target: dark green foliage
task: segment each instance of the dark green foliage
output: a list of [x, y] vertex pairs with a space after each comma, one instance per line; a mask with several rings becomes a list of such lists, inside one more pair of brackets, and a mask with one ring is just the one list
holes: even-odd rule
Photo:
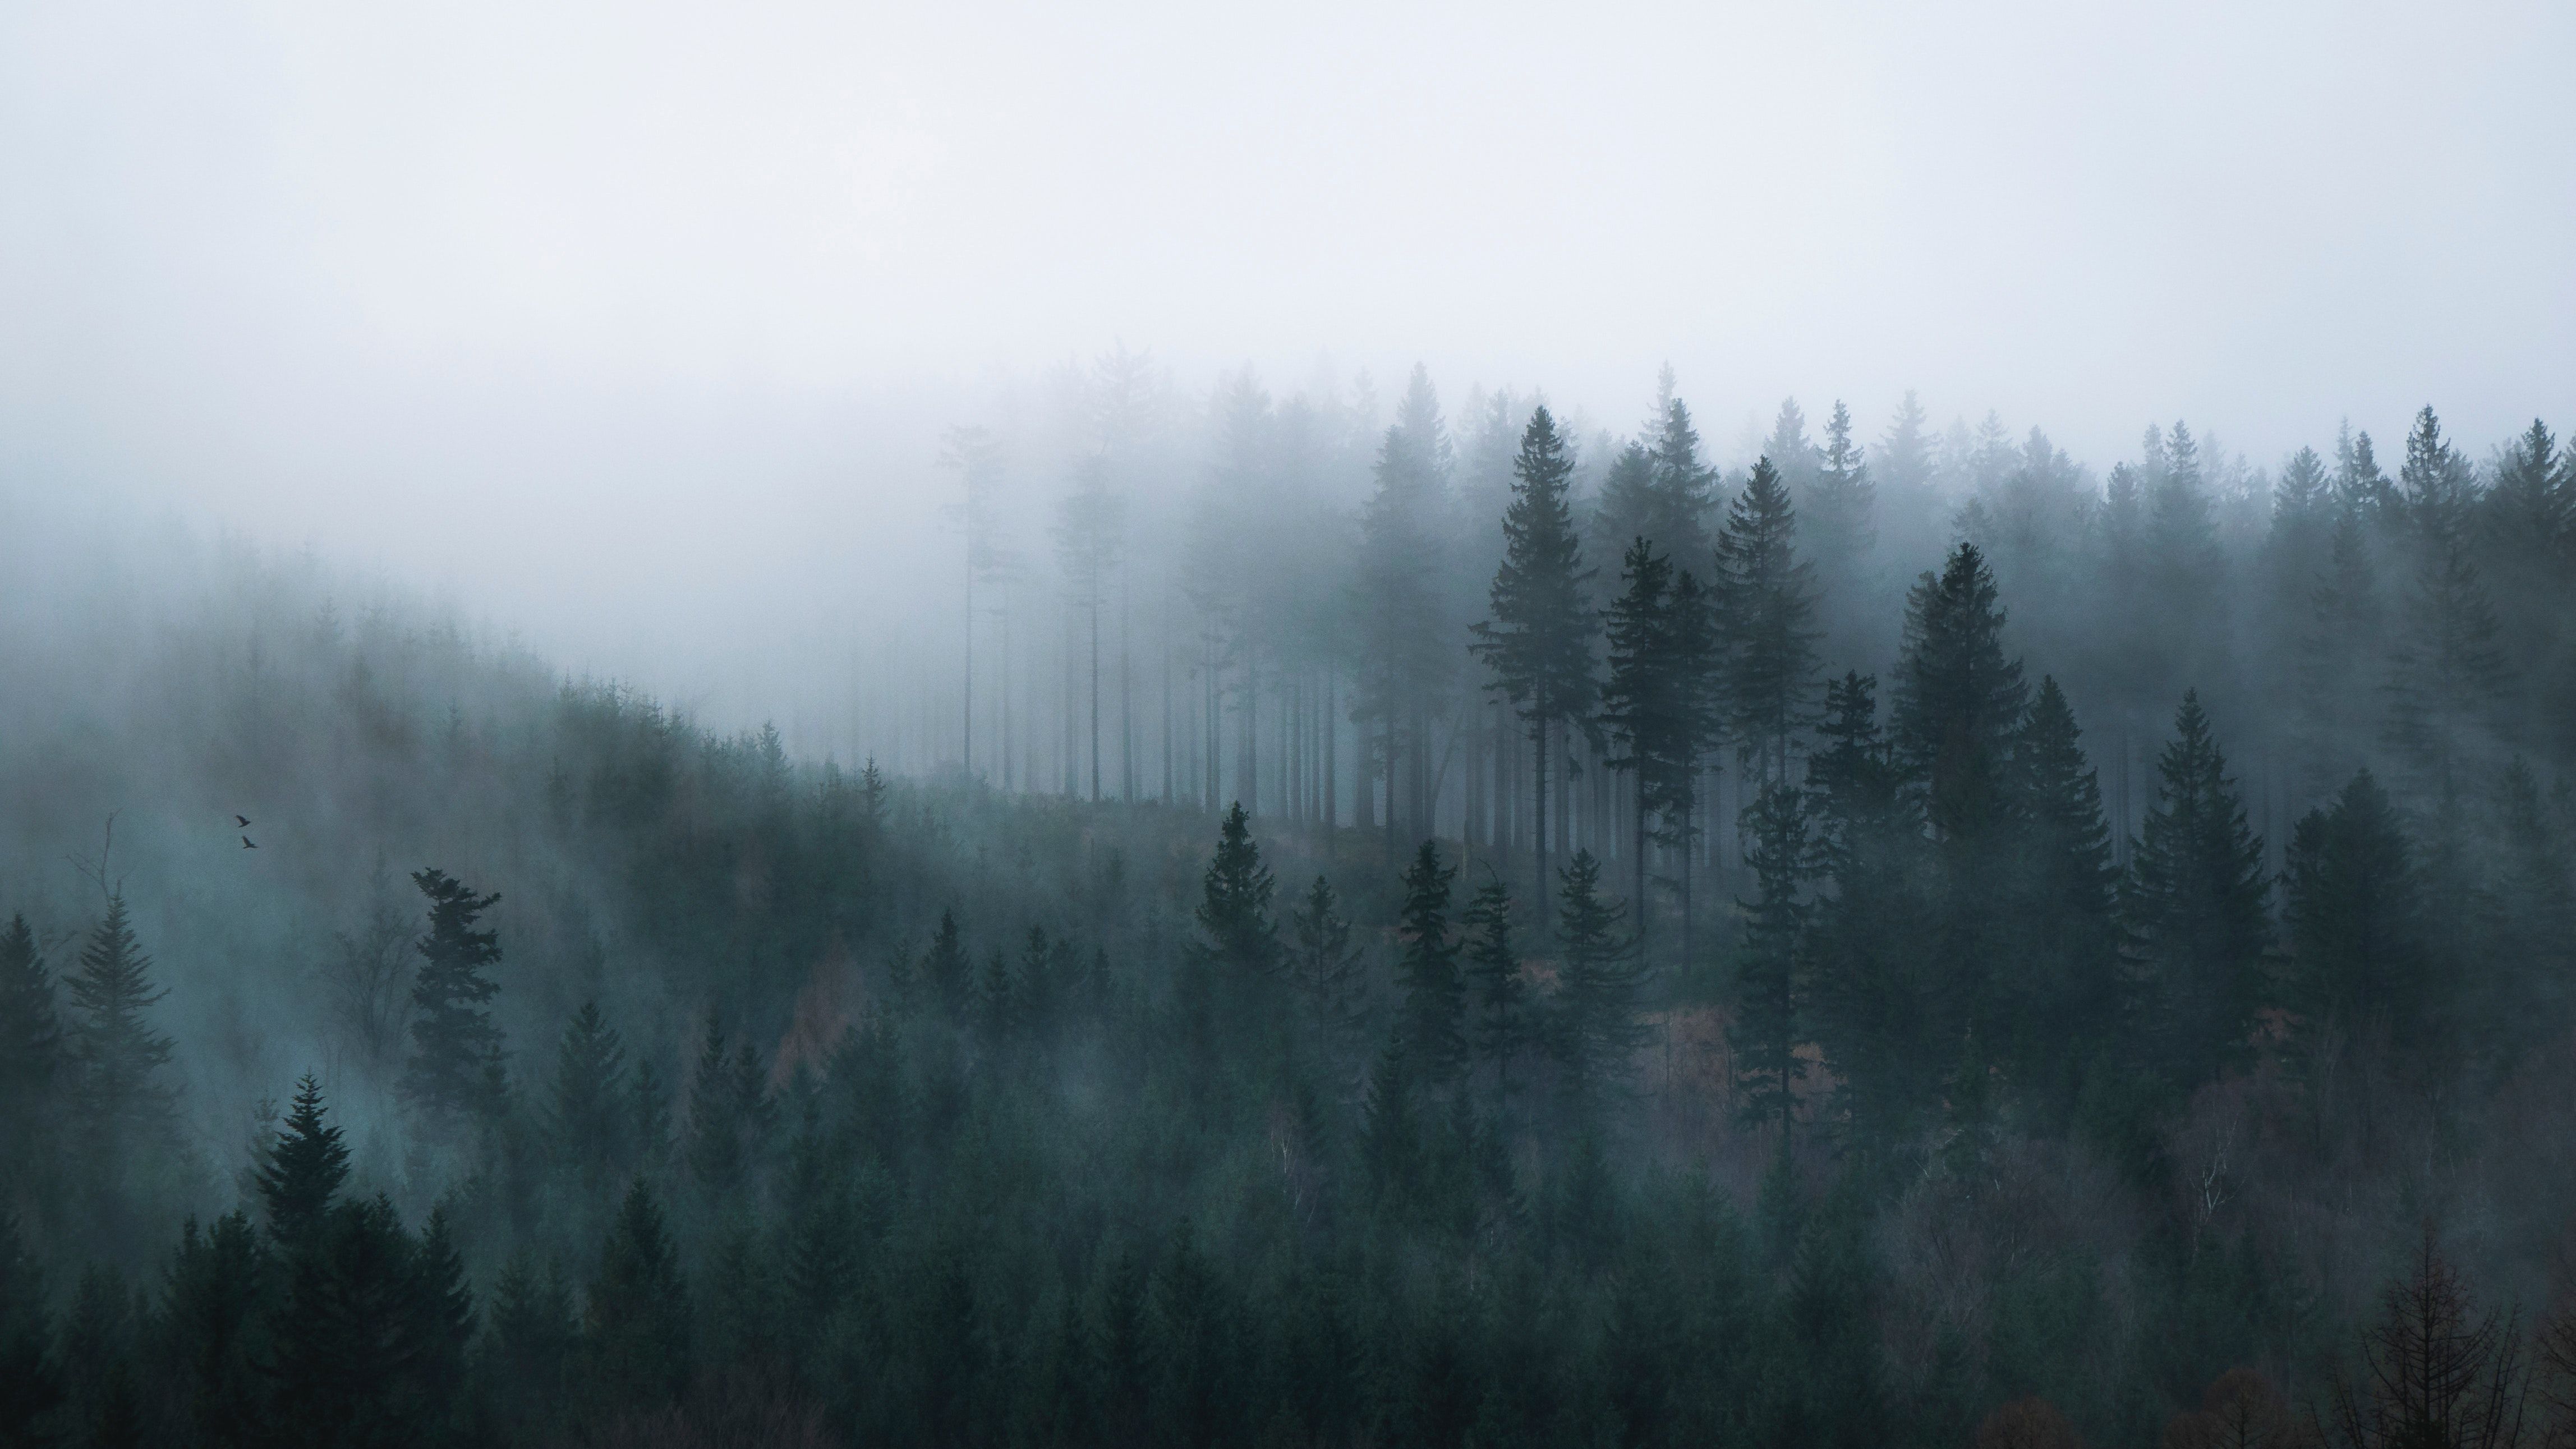
[[2011, 862], [2010, 923], [1994, 984], [1990, 1037], [2009, 1074], [2045, 1099], [2069, 1101], [2085, 1062], [2112, 1045], [2128, 1007], [2120, 974], [2116, 868], [2096, 774], [2084, 753], [2072, 708], [2054, 677], [2045, 677], [2013, 746], [2007, 788], [2015, 835]]
[[1548, 746], [1551, 730], [1563, 721], [1587, 719], [1597, 694], [1591, 643], [1599, 627], [1585, 590], [1589, 579], [1567, 497], [1575, 462], [1546, 408], [1534, 409], [1514, 463], [1513, 500], [1503, 519], [1504, 553], [1488, 593], [1492, 617], [1473, 626], [1475, 650], [1495, 677], [1489, 686], [1508, 697], [1530, 732], [1535, 761], [1531, 787], [1536, 880], [1544, 883], [1552, 864], [1548, 831]]
[[2262, 844], [2248, 827], [2244, 806], [2195, 692], [2186, 694], [2176, 717], [2176, 736], [2160, 756], [2157, 804], [2146, 814], [2121, 891], [2121, 908], [2139, 975], [2148, 1059], [2170, 1081], [2193, 1084], [2245, 1056], [2262, 991], [2263, 959], [2271, 938]]
[[1401, 947], [1397, 976], [1401, 993], [1392, 1049], [1402, 1061], [1408, 1079], [1429, 1084], [1445, 1083], [1463, 1069], [1467, 1060], [1465, 984], [1459, 969], [1462, 944], [1453, 934], [1450, 922], [1451, 890], [1457, 867], [1442, 865], [1435, 843], [1425, 840], [1404, 877], [1404, 899], [1398, 930]]
[[477, 1372], [493, 1422], [509, 1427], [514, 1443], [545, 1444], [565, 1419], [573, 1387], [572, 1371], [581, 1342], [570, 1291], [553, 1265], [539, 1275], [523, 1254], [506, 1265], [494, 1287], [477, 1362]]
[[1465, 987], [1472, 1016], [1470, 1044], [1477, 1062], [1492, 1067], [1498, 1091], [1507, 1098], [1513, 1093], [1512, 1066], [1537, 1043], [1538, 1027], [1531, 994], [1512, 935], [1513, 902], [1509, 888], [1497, 877], [1479, 887], [1465, 914]]
[[2392, 802], [2368, 771], [2349, 781], [2329, 808], [2312, 811], [2297, 824], [2286, 854], [2284, 926], [2290, 955], [2286, 1004], [2297, 1013], [2302, 1062], [2313, 1072], [2332, 1068], [2335, 1057], [2357, 1045], [2390, 1046], [2410, 1055], [2438, 1039], [2446, 1003], [2428, 999], [2433, 983], [2413, 849]]
[[631, 1162], [632, 1127], [624, 1043], [594, 1000], [588, 1000], [566, 1026], [559, 1042], [547, 1116], [556, 1160], [596, 1186]]
[[1289, 977], [1303, 999], [1308, 1017], [1334, 1060], [1343, 1057], [1366, 1021], [1366, 982], [1362, 967], [1363, 951], [1352, 944], [1353, 924], [1341, 915], [1338, 898], [1327, 879], [1319, 874], [1290, 915], [1286, 960]]
[[348, 1155], [340, 1128], [326, 1123], [319, 1082], [309, 1072], [299, 1080], [288, 1116], [255, 1176], [273, 1238], [289, 1253], [301, 1251], [312, 1242], [348, 1174]]
[[1270, 911], [1276, 884], [1249, 832], [1249, 817], [1238, 801], [1222, 821], [1218, 846], [1202, 881], [1202, 897], [1195, 915], [1213, 968], [1228, 973], [1230, 980], [1271, 975], [1279, 966], [1275, 924]]
[[59, 1366], [55, 1363], [44, 1286], [37, 1266], [26, 1252], [14, 1215], [0, 1213], [0, 1443], [15, 1445], [39, 1443], [38, 1424], [61, 1402], [64, 1392]]
[[446, 1365], [452, 1337], [435, 1284], [454, 1268], [452, 1256], [439, 1263], [405, 1232], [392, 1207], [381, 1198], [339, 1202], [327, 1212], [308, 1246], [289, 1260], [284, 1291], [271, 1314], [271, 1443], [302, 1445], [417, 1445], [441, 1441], [454, 1387]]
[[1786, 780], [1793, 734], [1806, 723], [1816, 686], [1818, 630], [1813, 625], [1818, 595], [1812, 564], [1798, 557], [1795, 543], [1797, 523], [1788, 488], [1769, 457], [1758, 460], [1742, 493], [1732, 503], [1715, 550], [1718, 564], [1717, 607], [1728, 643], [1724, 655], [1724, 696], [1727, 731], [1759, 780]]
[[[0, 934], [0, 1162], [33, 1163], [41, 1159], [51, 1134], [61, 1126], [58, 1092], [65, 1084], [66, 1048], [56, 1013], [54, 985], [24, 913], [15, 913]], [[20, 1182], [0, 1202], [0, 1214], [18, 1208], [34, 1190], [34, 1183]]]
[[2003, 778], [2012, 738], [2025, 710], [2026, 690], [2019, 661], [2006, 659], [2001, 639], [2005, 618], [1993, 576], [1976, 547], [1962, 542], [1952, 552], [1940, 575], [1925, 574], [1908, 599], [1904, 651], [1894, 691], [1889, 735], [1892, 757], [1926, 793], [1929, 822], [1942, 837], [1980, 839], [2001, 820]]
[[158, 1074], [172, 1057], [173, 1039], [153, 1028], [144, 1014], [167, 993], [151, 979], [152, 960], [143, 952], [131, 928], [122, 891], [111, 893], [106, 914], [91, 932], [77, 969], [65, 982], [72, 1009], [68, 1044], [79, 1122], [94, 1148], [107, 1153], [110, 1172], [121, 1170], [124, 1153], [159, 1141], [169, 1130], [173, 1092]]
[[416, 947], [423, 961], [413, 987], [412, 1050], [406, 1064], [402, 1083], [407, 1099], [441, 1129], [452, 1131], [462, 1116], [492, 1106], [488, 1071], [502, 1053], [502, 1037], [488, 1007], [499, 988], [487, 973], [501, 958], [496, 931], [474, 929], [481, 915], [500, 899], [499, 894], [478, 895], [453, 877], [433, 868], [416, 872], [412, 879], [428, 902], [429, 928]]
[[578, 1374], [593, 1405], [644, 1410], [676, 1401], [688, 1379], [690, 1355], [690, 1310], [674, 1247], [665, 1230], [663, 1216], [649, 1189], [640, 1179], [631, 1185], [600, 1252], [599, 1264], [587, 1290]]
[[1740, 1110], [1748, 1120], [1777, 1124], [1785, 1135], [1790, 1124], [1801, 1066], [1795, 1054], [1806, 1022], [1805, 930], [1810, 908], [1801, 897], [1815, 865], [1804, 800], [1788, 783], [1775, 779], [1763, 787], [1745, 821], [1746, 859], [1755, 877], [1756, 897], [1737, 902], [1744, 918], [1735, 961], [1735, 1010], [1730, 1032]]
[[1557, 915], [1558, 979], [1549, 1028], [1551, 1052], [1557, 1062], [1562, 1093], [1576, 1107], [1587, 1107], [1625, 1083], [1644, 1035], [1636, 1000], [1642, 973], [1633, 939], [1623, 932], [1628, 906], [1603, 897], [1599, 888], [1600, 865], [1589, 851], [1579, 851], [1560, 875]]

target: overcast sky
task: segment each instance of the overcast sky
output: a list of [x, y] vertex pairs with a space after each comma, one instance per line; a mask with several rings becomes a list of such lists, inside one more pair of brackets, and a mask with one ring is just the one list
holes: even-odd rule
[[925, 519], [931, 440], [1004, 378], [1125, 341], [1166, 360], [1189, 387], [1246, 360], [1291, 383], [1322, 355], [1391, 380], [1422, 358], [1453, 397], [1471, 382], [1536, 387], [1614, 423], [1639, 415], [1667, 358], [1718, 440], [1795, 393], [1814, 415], [1846, 396], [1872, 432], [1909, 385], [1941, 420], [1994, 408], [2101, 466], [2130, 448], [2146, 420], [2185, 417], [2263, 462], [2352, 418], [2387, 434], [2429, 400], [2477, 452], [2537, 414], [2569, 422], [2576, 382], [2576, 14], [2571, 4], [2017, 3], [1519, 7], [452, 3], [432, 5], [0, 3], [0, 488], [109, 487], [444, 587], [579, 661], [630, 667], [638, 621], [709, 668], [725, 635], [845, 561], [893, 557]]

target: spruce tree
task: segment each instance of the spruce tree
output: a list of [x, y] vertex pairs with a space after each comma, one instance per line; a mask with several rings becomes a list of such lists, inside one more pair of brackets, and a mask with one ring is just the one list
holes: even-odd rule
[[1795, 1103], [1795, 1087], [1802, 1070], [1796, 1054], [1805, 1020], [1804, 939], [1809, 907], [1801, 897], [1814, 865], [1805, 801], [1784, 779], [1766, 782], [1745, 818], [1746, 862], [1755, 875], [1756, 896], [1738, 903], [1744, 919], [1735, 962], [1736, 1003], [1728, 1038], [1735, 1059], [1735, 1084], [1743, 1116], [1750, 1122], [1779, 1124], [1785, 1141]]
[[52, 1353], [52, 1333], [40, 1268], [25, 1250], [15, 1214], [0, 1209], [0, 1442], [31, 1445], [43, 1443], [38, 1427], [64, 1398], [62, 1375]]
[[1706, 605], [1694, 582], [1686, 595], [1676, 581], [1669, 561], [1645, 538], [1631, 542], [1623, 560], [1623, 589], [1607, 615], [1608, 665], [1602, 716], [1617, 752], [1607, 763], [1634, 776], [1637, 802], [1632, 863], [1636, 901], [1643, 903], [1647, 879], [1647, 844], [1650, 838], [1669, 848], [1687, 848], [1692, 838], [1695, 764], [1709, 729], [1711, 693], [1708, 655], [1713, 642], [1706, 626]]
[[[1455, 630], [1440, 583], [1444, 571], [1441, 522], [1452, 452], [1426, 368], [1416, 366], [1395, 422], [1385, 433], [1374, 468], [1377, 487], [1363, 512], [1357, 574], [1359, 686], [1353, 718], [1375, 733], [1374, 747], [1383, 773], [1386, 851], [1390, 868], [1403, 835], [1427, 833], [1431, 707], [1455, 666]], [[1407, 801], [1397, 801], [1398, 782], [1406, 785]]]
[[624, 1043], [594, 1000], [587, 1001], [565, 1028], [559, 1043], [547, 1119], [557, 1161], [566, 1164], [595, 1188], [632, 1160]]
[[479, 895], [445, 872], [429, 867], [411, 877], [429, 903], [429, 930], [416, 947], [424, 960], [413, 985], [412, 1049], [401, 1084], [406, 1098], [429, 1118], [436, 1131], [453, 1131], [463, 1116], [490, 1106], [488, 1069], [499, 1060], [503, 1040], [488, 1005], [499, 989], [487, 974], [501, 956], [495, 931], [474, 929], [481, 915], [500, 899], [499, 894]]
[[1338, 899], [1327, 878], [1319, 874], [1291, 913], [1286, 958], [1290, 975], [1305, 1003], [1308, 1014], [1335, 1059], [1344, 1055], [1350, 1039], [1365, 1019], [1365, 981], [1361, 966], [1364, 952], [1352, 944], [1352, 924], [1340, 914]]
[[106, 1153], [109, 1172], [121, 1172], [126, 1152], [161, 1140], [169, 1131], [174, 1090], [157, 1076], [173, 1055], [173, 1039], [151, 1028], [145, 1013], [167, 994], [151, 980], [151, 961], [134, 936], [121, 890], [109, 895], [107, 913], [95, 927], [66, 986], [73, 1007], [69, 1038], [78, 1120], [93, 1147]]
[[1599, 891], [1600, 864], [1588, 850], [1580, 850], [1560, 873], [1557, 915], [1559, 981], [1551, 1003], [1550, 1046], [1558, 1065], [1560, 1087], [1569, 1104], [1579, 1108], [1593, 1102], [1624, 1080], [1645, 1034], [1638, 1017], [1637, 995], [1642, 975], [1633, 940], [1623, 932], [1628, 906], [1603, 897]]
[[565, 1418], [580, 1330], [569, 1290], [552, 1264], [541, 1275], [523, 1253], [507, 1263], [494, 1286], [479, 1358], [480, 1380], [495, 1420], [517, 1427], [522, 1442], [548, 1443]]
[[1591, 642], [1599, 627], [1584, 588], [1592, 573], [1585, 569], [1568, 497], [1575, 466], [1571, 452], [1545, 407], [1532, 413], [1514, 463], [1513, 499], [1503, 519], [1505, 551], [1488, 593], [1492, 617], [1473, 626], [1475, 650], [1495, 677], [1489, 687], [1505, 694], [1528, 730], [1533, 749], [1532, 810], [1535, 879], [1543, 887], [1550, 870], [1548, 747], [1551, 731], [1565, 721], [1587, 721], [1597, 695]]
[[308, 1249], [291, 1258], [285, 1291], [271, 1316], [269, 1369], [272, 1377], [274, 1442], [282, 1445], [410, 1444], [429, 1437], [420, 1375], [427, 1346], [419, 1311], [416, 1247], [388, 1202], [378, 1198], [341, 1201], [326, 1211]]
[[1857, 582], [1860, 562], [1875, 545], [1874, 508], [1877, 494], [1860, 445], [1853, 440], [1851, 415], [1844, 403], [1837, 399], [1828, 423], [1819, 468], [1802, 510], [1803, 531], [1820, 572], [1827, 581]]
[[2374, 697], [2381, 672], [2382, 611], [2365, 526], [2359, 514], [2346, 509], [2337, 520], [2328, 538], [2327, 558], [2308, 595], [2305, 625], [2298, 642], [2296, 726], [2303, 784], [2311, 799], [2325, 794], [2359, 765], [2363, 742], [2353, 722], [2362, 700]]
[[318, 1233], [332, 1202], [349, 1175], [349, 1159], [341, 1129], [327, 1122], [318, 1080], [308, 1072], [298, 1082], [288, 1116], [254, 1176], [265, 1205], [271, 1236], [290, 1253], [304, 1250]]
[[2058, 1100], [2071, 1101], [2085, 1065], [2096, 1057], [2124, 1013], [2118, 953], [2117, 871], [2095, 771], [2086, 758], [2071, 705], [2053, 677], [2045, 677], [2013, 745], [2006, 786], [2016, 832], [2005, 928], [1986, 1039], [2011, 1075], [2057, 1090]]
[[2157, 802], [2144, 818], [2120, 892], [2122, 914], [2145, 994], [2147, 1062], [2185, 1091], [2243, 1057], [2256, 1010], [2262, 1003], [2263, 963], [2270, 936], [2262, 842], [2248, 827], [2244, 805], [2195, 692], [2187, 692], [2176, 716], [2176, 737], [2161, 753]]
[[943, 909], [941, 919], [918, 973], [919, 982], [926, 991], [932, 1004], [950, 1021], [962, 1020], [971, 992], [972, 965], [962, 944], [961, 933], [952, 910]]
[[1654, 508], [1643, 534], [1672, 558], [1704, 559], [1712, 546], [1705, 519], [1716, 503], [1717, 470], [1701, 460], [1700, 441], [1687, 406], [1678, 398], [1666, 398], [1658, 416], [1649, 451], [1652, 465], [1651, 494]]
[[2431, 794], [2446, 798], [2463, 786], [2462, 765], [2484, 732], [2501, 728], [2516, 681], [2501, 641], [2502, 624], [2476, 563], [2471, 525], [2476, 499], [2472, 468], [2443, 437], [2432, 408], [2426, 407], [2410, 434], [2401, 480], [2403, 506], [2412, 528], [2413, 588], [2398, 622], [2398, 645], [2390, 662], [2388, 736]]
[[268, 1322], [278, 1271], [246, 1214], [238, 1210], [218, 1218], [202, 1232], [193, 1217], [186, 1223], [166, 1279], [160, 1318], [176, 1368], [187, 1421], [200, 1444], [246, 1446], [264, 1442], [268, 1427]]
[[1798, 558], [1795, 544], [1797, 524], [1789, 490], [1768, 456], [1758, 460], [1742, 493], [1732, 503], [1715, 551], [1720, 570], [1717, 603], [1725, 637], [1724, 669], [1727, 727], [1756, 782], [1786, 781], [1793, 734], [1806, 721], [1816, 683], [1818, 631], [1812, 626], [1818, 597], [1812, 564]]
[[1194, 915], [1204, 939], [1200, 947], [1214, 967], [1226, 973], [1228, 981], [1237, 984], [1274, 975], [1279, 966], [1279, 949], [1271, 906], [1276, 883], [1249, 831], [1249, 815], [1237, 801], [1222, 821], [1218, 845], [1202, 880], [1202, 896]]
[[1456, 867], [1442, 865], [1435, 842], [1424, 840], [1403, 879], [1404, 897], [1398, 924], [1400, 1001], [1393, 1045], [1408, 1080], [1434, 1086], [1451, 1082], [1466, 1063], [1465, 992], [1460, 970], [1461, 943], [1453, 938], [1449, 917]]
[[2286, 898], [2283, 920], [2290, 955], [2287, 1003], [2297, 1015], [2303, 1060], [2314, 1071], [2332, 1065], [2317, 1054], [2331, 1046], [2382, 1044], [2406, 1053], [2425, 1044], [2441, 1015], [2432, 999], [2422, 902], [2412, 847], [2392, 801], [2366, 769], [2353, 777], [2328, 808], [2312, 810], [2297, 823], [2286, 852], [2282, 883]]
[[1827, 687], [1817, 747], [1806, 769], [1822, 891], [1810, 919], [1810, 1005], [1824, 1066], [1834, 1087], [1829, 1111], [1857, 1147], [1900, 1137], [1935, 1086], [1947, 1037], [1936, 1018], [1921, 944], [1931, 927], [1924, 893], [1924, 831], [1919, 792], [1910, 789], [1877, 720], [1874, 678], [1849, 671]]
[[2001, 634], [2005, 619], [1992, 573], [1973, 543], [1955, 546], [1939, 576], [1924, 574], [1908, 598], [1904, 650], [1894, 691], [1889, 739], [1895, 760], [1926, 793], [1929, 821], [1940, 837], [1976, 839], [2001, 821], [2002, 779], [2013, 733], [2024, 714], [2026, 691], [2020, 661], [2004, 657]]
[[1493, 1066], [1498, 1093], [1507, 1100], [1514, 1091], [1510, 1067], [1534, 1043], [1536, 1030], [1531, 1001], [1512, 934], [1513, 901], [1509, 887], [1497, 877], [1479, 887], [1466, 912], [1466, 989], [1474, 1016], [1470, 1043], [1478, 1061]]
[[[44, 1160], [45, 1144], [59, 1124], [60, 1103], [56, 1095], [66, 1075], [65, 1045], [55, 1007], [54, 985], [30, 926], [21, 912], [0, 933], [0, 1161], [31, 1165]], [[12, 1204], [0, 1199], [0, 1214]]]
[[688, 1384], [691, 1316], [676, 1249], [666, 1232], [661, 1210], [640, 1178], [631, 1185], [603, 1247], [586, 1299], [580, 1356], [581, 1379], [593, 1403], [603, 1409], [648, 1412], [676, 1401]]

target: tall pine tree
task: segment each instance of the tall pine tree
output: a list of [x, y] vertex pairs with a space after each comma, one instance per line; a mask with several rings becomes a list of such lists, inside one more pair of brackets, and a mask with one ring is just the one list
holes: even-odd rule
[[1599, 627], [1584, 588], [1592, 573], [1585, 568], [1568, 498], [1574, 467], [1571, 452], [1544, 406], [1534, 409], [1514, 464], [1513, 497], [1503, 521], [1505, 552], [1488, 593], [1492, 617], [1473, 626], [1475, 650], [1495, 676], [1490, 687], [1505, 694], [1528, 730], [1533, 748], [1532, 803], [1534, 878], [1543, 887], [1550, 871], [1548, 750], [1551, 731], [1567, 721], [1587, 721], [1597, 693], [1591, 643]]
[[2160, 757], [2158, 797], [2142, 824], [2121, 889], [2122, 914], [2145, 995], [2145, 1054], [2171, 1085], [2186, 1090], [2243, 1058], [2263, 990], [2263, 961], [2271, 939], [2262, 841], [2248, 827], [2245, 808], [2195, 692], [2187, 692], [2176, 715], [2176, 736]]
[[1756, 463], [1746, 487], [1732, 503], [1716, 552], [1719, 568], [1718, 609], [1725, 638], [1725, 696], [1728, 730], [1757, 782], [1787, 781], [1792, 736], [1807, 720], [1816, 684], [1818, 631], [1812, 626], [1818, 598], [1813, 565], [1797, 557], [1796, 519], [1787, 486], [1767, 456]]
[[412, 1049], [402, 1082], [405, 1097], [431, 1121], [434, 1131], [453, 1131], [463, 1116], [490, 1106], [489, 1069], [499, 1062], [503, 1039], [488, 1006], [498, 989], [487, 973], [501, 957], [496, 931], [474, 929], [481, 915], [500, 899], [499, 894], [479, 895], [443, 871], [427, 867], [411, 877], [428, 902], [429, 930], [416, 946], [423, 960], [413, 987]]

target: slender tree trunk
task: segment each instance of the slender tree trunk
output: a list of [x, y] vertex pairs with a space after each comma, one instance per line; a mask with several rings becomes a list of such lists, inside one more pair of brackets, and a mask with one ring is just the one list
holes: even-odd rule
[[1175, 803], [1174, 738], [1174, 702], [1170, 616], [1170, 592], [1167, 584], [1163, 593], [1160, 647], [1162, 803], [1168, 811]]
[[1335, 686], [1337, 682], [1335, 667], [1327, 664], [1325, 676], [1323, 718], [1321, 726], [1323, 750], [1322, 813], [1329, 855], [1330, 840], [1337, 826], [1337, 784], [1336, 777], [1338, 726]]
[[1098, 804], [1102, 798], [1100, 692], [1100, 602], [1098, 582], [1095, 574], [1088, 610], [1089, 741], [1090, 795], [1092, 803]]
[[1553, 721], [1542, 715], [1534, 720], [1531, 735], [1533, 746], [1533, 801], [1532, 834], [1535, 877], [1535, 892], [1532, 898], [1537, 908], [1537, 919], [1543, 924], [1547, 919], [1548, 884], [1551, 865], [1548, 838], [1548, 734]]
[[973, 770], [972, 736], [973, 714], [974, 569], [973, 562], [972, 520], [970, 515], [968, 527], [967, 566], [965, 577], [965, 636], [963, 652], [964, 680], [961, 751], [964, 771], [971, 781]]

